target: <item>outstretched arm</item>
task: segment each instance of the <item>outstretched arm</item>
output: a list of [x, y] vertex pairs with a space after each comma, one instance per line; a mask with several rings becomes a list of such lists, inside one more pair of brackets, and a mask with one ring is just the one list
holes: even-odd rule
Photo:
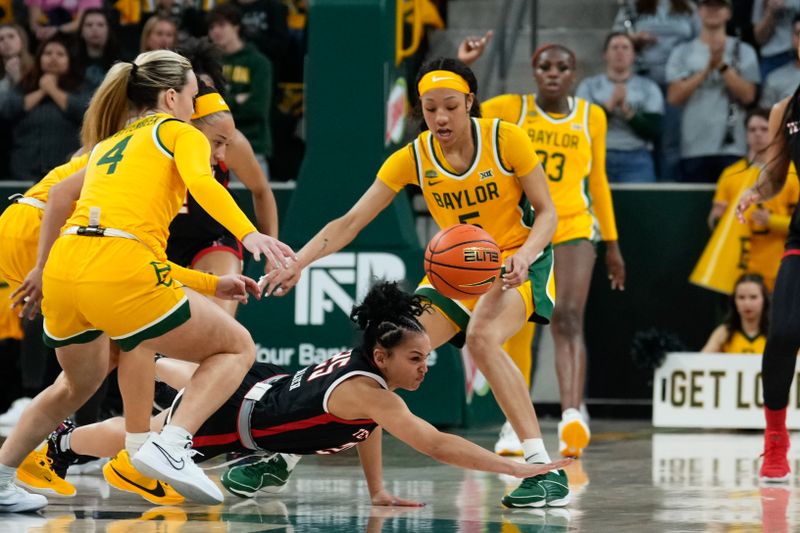
[[411, 413], [402, 399], [396, 394], [369, 383], [364, 379], [354, 378], [336, 388], [329, 401], [329, 409], [332, 414], [346, 419], [370, 418], [399, 439], [420, 452], [440, 462], [464, 468], [511, 475], [521, 478], [536, 476], [569, 464], [569, 460], [548, 464], [531, 464], [519, 463], [495, 454], [473, 443], [455, 435], [440, 432], [432, 425]]
[[298, 252], [296, 263], [280, 271], [272, 272], [263, 278], [260, 283], [261, 287], [265, 289], [267, 295], [274, 293], [279, 296], [286, 294], [299, 280], [302, 269], [317, 260], [340, 250], [353, 241], [360, 231], [391, 203], [396, 194], [390, 187], [377, 178], [350, 210], [344, 215], [328, 223]]

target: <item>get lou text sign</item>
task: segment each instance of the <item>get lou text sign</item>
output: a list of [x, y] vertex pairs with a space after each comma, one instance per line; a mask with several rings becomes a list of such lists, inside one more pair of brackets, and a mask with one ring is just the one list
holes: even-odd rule
[[[763, 406], [763, 394], [761, 378], [761, 355], [744, 354], [738, 355], [724, 354], [670, 353], [657, 371], [654, 378], [653, 423], [656, 427], [742, 428], [760, 429], [764, 427]], [[800, 395], [797, 384], [800, 367], [796, 366], [795, 377], [790, 393], [787, 423], [790, 429], [800, 429]]]

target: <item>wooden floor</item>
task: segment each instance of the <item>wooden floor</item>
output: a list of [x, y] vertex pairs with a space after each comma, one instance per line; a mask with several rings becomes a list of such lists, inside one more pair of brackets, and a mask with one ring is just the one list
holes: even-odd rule
[[[186, 504], [179, 507], [154, 507], [138, 497], [109, 488], [100, 476], [67, 476], [79, 488], [77, 497], [52, 501], [40, 514], [0, 516], [0, 532], [90, 532], [94, 531], [171, 533], [210, 532], [433, 532], [502, 533], [597, 532], [753, 532], [786, 533], [800, 530], [799, 477], [786, 485], [768, 488], [758, 486], [757, 471], [762, 442], [759, 433], [724, 432], [706, 433], [655, 432], [646, 421], [592, 421], [593, 442], [584, 459], [571, 465], [569, 472], [574, 501], [565, 509], [511, 511], [500, 506], [500, 499], [517, 481], [486, 473], [469, 472], [438, 464], [389, 437], [385, 437], [385, 476], [387, 488], [396, 495], [426, 502], [425, 508], [411, 509], [371, 507], [355, 454], [303, 458], [284, 493], [247, 500], [227, 494], [225, 504], [213, 507]], [[488, 448], [493, 444], [497, 428], [465, 431], [462, 435]], [[544, 428], [550, 450], [555, 447], [555, 423], [545, 421]], [[791, 452], [793, 472], [800, 468], [800, 455], [794, 447]]]

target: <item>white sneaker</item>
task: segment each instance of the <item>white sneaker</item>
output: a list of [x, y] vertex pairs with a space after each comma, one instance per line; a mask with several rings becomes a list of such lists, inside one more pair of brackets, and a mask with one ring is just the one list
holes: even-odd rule
[[580, 458], [583, 451], [588, 445], [591, 438], [591, 434], [588, 425], [579, 411], [573, 408], [569, 408], [562, 413], [562, 421], [558, 423], [559, 446], [559, 451], [562, 456]]
[[500, 432], [499, 438], [494, 447], [495, 453], [504, 456], [523, 456], [524, 454], [521, 442], [509, 422], [507, 420], [503, 425]]
[[224, 498], [222, 492], [213, 481], [206, 476], [202, 469], [195, 464], [192, 458], [197, 452], [191, 448], [191, 441], [184, 447], [169, 444], [162, 438], [160, 434], [152, 433], [131, 460], [134, 466], [144, 475], [170, 483], [181, 495], [196, 502], [211, 505], [222, 503]]
[[15, 426], [21, 417], [23, 411], [32, 400], [31, 398], [23, 397], [15, 400], [5, 414], [0, 415], [0, 425], [5, 426]]
[[12, 483], [7, 484], [7, 485], [0, 487], [0, 512], [9, 513], [19, 513], [36, 511], [43, 508], [49, 503], [45, 496], [30, 493]]

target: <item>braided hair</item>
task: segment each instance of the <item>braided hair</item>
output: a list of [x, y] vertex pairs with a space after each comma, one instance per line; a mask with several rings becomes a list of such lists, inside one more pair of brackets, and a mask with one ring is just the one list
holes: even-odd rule
[[399, 287], [397, 282], [387, 282], [383, 281], [373, 286], [360, 305], [355, 306], [351, 312], [350, 319], [357, 324], [358, 328], [364, 332], [360, 348], [370, 358], [375, 346], [379, 345], [388, 350], [400, 344], [403, 340], [407, 332], [421, 333], [425, 331], [418, 318], [421, 314], [431, 308], [428, 300], [422, 296], [408, 294]]

